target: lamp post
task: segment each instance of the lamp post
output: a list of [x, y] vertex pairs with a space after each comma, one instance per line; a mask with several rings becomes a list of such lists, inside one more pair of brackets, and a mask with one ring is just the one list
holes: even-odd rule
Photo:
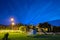
[[11, 29], [13, 29], [14, 24], [15, 26], [14, 19], [15, 18], [11, 18], [11, 25], [12, 25]]

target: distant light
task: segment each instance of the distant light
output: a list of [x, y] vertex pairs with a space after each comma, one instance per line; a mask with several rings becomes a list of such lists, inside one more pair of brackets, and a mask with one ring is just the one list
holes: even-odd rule
[[12, 21], [12, 25], [15, 25], [14, 21], [13, 23]]
[[14, 21], [14, 18], [11, 18], [11, 21]]

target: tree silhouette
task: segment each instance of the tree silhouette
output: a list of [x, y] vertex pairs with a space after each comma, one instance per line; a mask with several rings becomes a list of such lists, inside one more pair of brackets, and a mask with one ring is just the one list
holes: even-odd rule
[[51, 31], [51, 25], [47, 22], [43, 23], [42, 26], [44, 28], [48, 28], [48, 32]]

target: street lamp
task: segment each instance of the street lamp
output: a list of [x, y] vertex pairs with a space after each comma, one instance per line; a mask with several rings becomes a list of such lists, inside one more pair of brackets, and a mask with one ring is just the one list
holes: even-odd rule
[[11, 18], [11, 22], [14, 21], [14, 18]]
[[15, 25], [14, 20], [14, 18], [9, 19], [11, 20], [12, 30], [14, 25]]
[[15, 25], [14, 21], [13, 23], [12, 21], [12, 25]]

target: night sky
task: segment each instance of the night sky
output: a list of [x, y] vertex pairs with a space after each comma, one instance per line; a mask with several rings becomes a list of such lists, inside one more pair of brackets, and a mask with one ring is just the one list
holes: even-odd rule
[[[44, 22], [48, 22], [53, 25], [60, 25], [60, 0], [0, 0], [0, 24], [3, 24], [8, 25], [12, 22], [10, 22], [10, 18], [13, 17], [15, 19], [15, 23], [19, 23], [28, 24], [32, 24], [36, 25], [36, 24]], [[58, 22], [58, 20], [59, 20], [59, 21]]]

